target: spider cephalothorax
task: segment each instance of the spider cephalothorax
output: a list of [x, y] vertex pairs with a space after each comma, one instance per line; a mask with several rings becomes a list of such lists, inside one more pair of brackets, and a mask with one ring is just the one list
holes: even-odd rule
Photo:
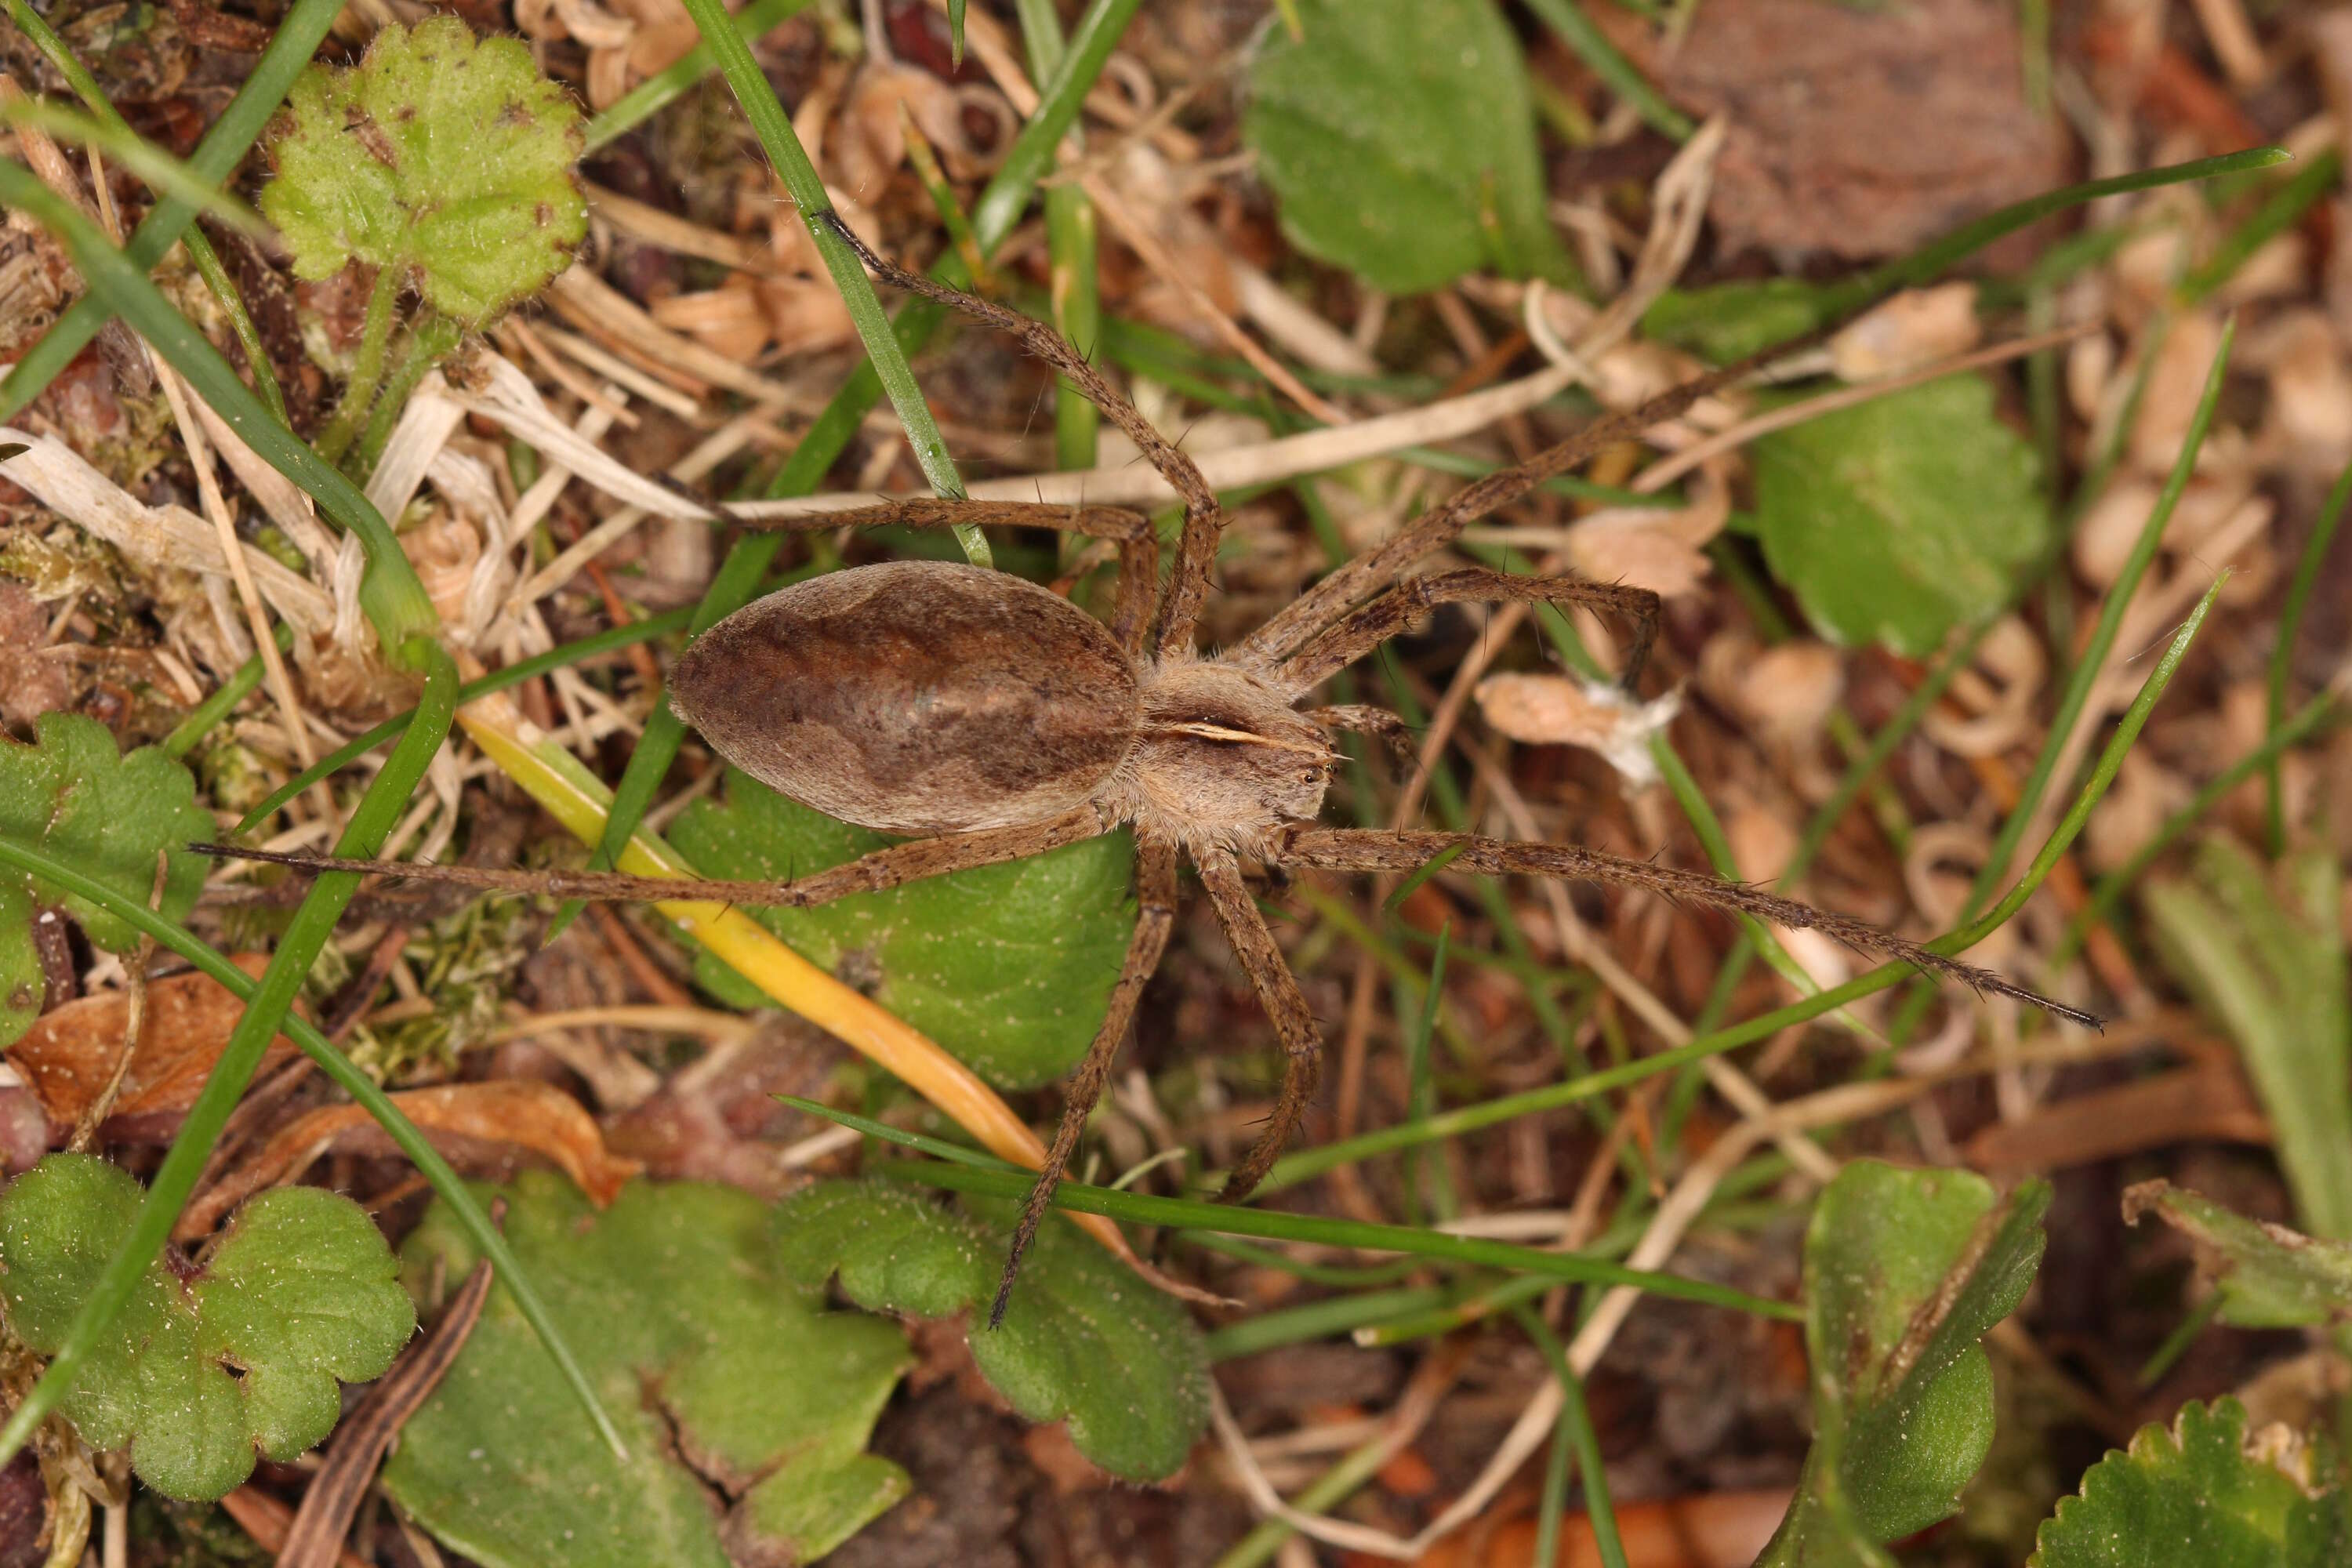
[[1443, 603], [1515, 601], [1588, 605], [1636, 623], [1624, 680], [1638, 677], [1656, 626], [1656, 595], [1618, 585], [1468, 568], [1406, 578], [1404, 568], [1452, 542], [1469, 522], [1609, 446], [1669, 418], [1755, 367], [1735, 364], [1591, 424], [1556, 447], [1459, 490], [1385, 543], [1339, 566], [1234, 647], [1205, 658], [1194, 647], [1223, 515], [1198, 469], [1064, 341], [1036, 321], [887, 264], [824, 215], [885, 279], [1004, 327], [1098, 404], [1178, 491], [1186, 514], [1170, 584], [1158, 593], [1158, 544], [1148, 519], [1118, 509], [923, 502], [779, 520], [765, 526], [802, 530], [886, 522], [923, 527], [990, 522], [1071, 531], [1114, 544], [1121, 569], [1108, 626], [1047, 590], [1002, 573], [943, 563], [894, 562], [819, 575], [747, 606], [705, 633], [676, 667], [671, 700], [724, 758], [780, 792], [847, 822], [918, 838], [785, 883], [683, 883], [607, 873], [539, 873], [380, 865], [224, 850], [310, 867], [369, 869], [565, 897], [650, 900], [690, 895], [746, 904], [802, 906], [1044, 851], [1129, 826], [1136, 831], [1139, 919], [1100, 1029], [1068, 1087], [1064, 1116], [1018, 1228], [994, 1310], [1001, 1317], [1020, 1257], [1048, 1205], [1172, 926], [1178, 854], [1190, 858], [1287, 1057], [1281, 1095], [1262, 1135], [1231, 1173], [1223, 1196], [1240, 1198], [1262, 1178], [1302, 1118], [1313, 1084], [1320, 1031], [1243, 878], [1241, 859], [1342, 870], [1408, 871], [1445, 852], [1459, 872], [1558, 877], [1649, 889], [1804, 928], [2087, 1024], [2089, 1016], [1861, 921], [1702, 874], [1574, 847], [1444, 833], [1332, 829], [1316, 824], [1335, 761], [1328, 731], [1393, 726], [1374, 710], [1298, 708], [1324, 681]]

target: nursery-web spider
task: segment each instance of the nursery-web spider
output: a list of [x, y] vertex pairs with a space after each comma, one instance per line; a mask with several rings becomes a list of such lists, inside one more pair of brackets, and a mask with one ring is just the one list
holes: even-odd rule
[[991, 1317], [995, 1321], [1171, 933], [1180, 853], [1190, 859], [1286, 1053], [1283, 1086], [1269, 1121], [1219, 1195], [1238, 1201], [1263, 1178], [1304, 1114], [1316, 1077], [1320, 1031], [1243, 877], [1244, 858], [1281, 867], [1408, 873], [1444, 851], [1464, 873], [1534, 875], [1639, 887], [1805, 929], [2088, 1025], [2095, 1018], [1862, 921], [1714, 877], [1570, 846], [1442, 832], [1340, 829], [1316, 823], [1336, 762], [1330, 731], [1397, 727], [1381, 710], [1297, 706], [1325, 680], [1442, 604], [1523, 601], [1612, 610], [1635, 624], [1622, 680], [1635, 682], [1654, 640], [1660, 601], [1651, 591], [1562, 576], [1521, 576], [1473, 567], [1405, 578], [1402, 569], [1549, 478], [1672, 416], [1756, 368], [1748, 362], [1700, 376], [1457, 491], [1384, 543], [1338, 567], [1231, 648], [1203, 657], [1194, 645], [1223, 515], [1201, 472], [1075, 349], [1043, 323], [884, 261], [830, 214], [819, 214], [880, 279], [1003, 329], [1084, 392], [1175, 488], [1185, 512], [1171, 577], [1152, 615], [1159, 552], [1148, 518], [1105, 507], [916, 501], [757, 523], [796, 531], [887, 523], [937, 529], [970, 522], [1056, 529], [1116, 542], [1120, 564], [1109, 626], [1025, 579], [960, 563], [898, 560], [823, 574], [772, 594], [710, 627], [677, 663], [669, 700], [728, 762], [784, 795], [842, 820], [914, 839], [787, 882], [685, 882], [602, 872], [538, 872], [392, 864], [204, 847], [222, 855], [571, 898], [652, 900], [687, 897], [758, 906], [805, 906], [1041, 852], [1132, 826], [1139, 914], [1101, 1026], [1068, 1085], [1063, 1118], [1020, 1220]]

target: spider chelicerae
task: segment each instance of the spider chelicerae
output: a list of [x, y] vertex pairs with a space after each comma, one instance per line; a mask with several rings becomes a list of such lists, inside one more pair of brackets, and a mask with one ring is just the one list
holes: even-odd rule
[[1861, 921], [1707, 875], [1570, 846], [1448, 832], [1333, 828], [1317, 821], [1336, 763], [1335, 731], [1396, 734], [1401, 721], [1373, 707], [1301, 707], [1323, 683], [1440, 605], [1466, 602], [1579, 605], [1627, 616], [1634, 630], [1622, 681], [1632, 689], [1654, 641], [1660, 602], [1651, 591], [1562, 575], [1517, 575], [1479, 568], [1403, 574], [1478, 518], [1759, 368], [1748, 361], [1696, 378], [1455, 492], [1388, 541], [1331, 571], [1234, 646], [1204, 656], [1196, 640], [1223, 515], [1198, 468], [1045, 323], [888, 263], [830, 214], [819, 214], [880, 279], [1009, 331], [1097, 405], [1179, 494], [1184, 520], [1166, 591], [1158, 593], [1159, 547], [1149, 518], [1125, 509], [919, 500], [751, 524], [800, 531], [888, 523], [922, 528], [994, 523], [1070, 531], [1109, 542], [1119, 563], [1108, 626], [1050, 591], [1008, 574], [937, 561], [893, 561], [826, 574], [773, 593], [718, 623], [687, 649], [672, 674], [669, 700], [725, 760], [780, 793], [836, 818], [911, 840], [787, 882], [676, 881], [604, 872], [537, 872], [373, 862], [202, 846], [222, 855], [571, 898], [650, 900], [686, 897], [757, 906], [810, 906], [1133, 829], [1139, 916], [1099, 1029], [1067, 1086], [1062, 1120], [1018, 1223], [991, 1318], [995, 1321], [1168, 941], [1177, 906], [1179, 858], [1189, 859], [1281, 1042], [1286, 1063], [1274, 1111], [1219, 1195], [1239, 1201], [1263, 1178], [1304, 1117], [1315, 1082], [1321, 1030], [1244, 880], [1243, 865], [1409, 873], [1443, 853], [1463, 873], [1549, 877], [1635, 887], [1827, 933], [1847, 944], [2094, 1026], [2095, 1018]]

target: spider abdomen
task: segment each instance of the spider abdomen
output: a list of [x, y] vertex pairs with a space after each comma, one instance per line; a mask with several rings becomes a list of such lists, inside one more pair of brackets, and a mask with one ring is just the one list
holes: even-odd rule
[[820, 575], [761, 598], [711, 627], [682, 657], [669, 684], [673, 706], [726, 760], [775, 790], [836, 818], [885, 832], [912, 835], [970, 830], [1044, 819], [1082, 805], [1120, 765], [1134, 743], [1139, 710], [1137, 670], [1107, 629], [1066, 600], [1013, 574], [945, 562], [891, 562]]

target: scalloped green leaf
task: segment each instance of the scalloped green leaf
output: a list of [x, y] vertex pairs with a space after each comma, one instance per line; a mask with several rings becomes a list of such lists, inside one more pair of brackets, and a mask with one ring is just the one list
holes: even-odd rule
[[1990, 383], [1977, 374], [1948, 376], [1759, 437], [1750, 447], [1756, 478], [1756, 524], [1767, 564], [1790, 588], [1818, 633], [1841, 645], [1877, 643], [1910, 658], [1935, 652], [1955, 626], [1992, 612], [2010, 600], [2021, 575], [2052, 544], [2053, 521], [2037, 482], [2038, 460], [2030, 443], [1999, 419]]
[[[1133, 927], [1131, 842], [1123, 832], [1010, 863], [955, 873], [805, 910], [746, 910], [804, 957], [857, 986], [1001, 1088], [1028, 1088], [1058, 1079], [1082, 1057], [1100, 1024]], [[724, 804], [698, 801], [673, 824], [668, 839], [706, 874], [716, 878], [784, 879], [850, 859], [898, 840], [824, 816], [730, 769]], [[716, 959], [698, 955], [698, 980], [712, 994], [741, 1008], [768, 1005], [764, 997]]]
[[293, 250], [296, 276], [311, 280], [331, 276], [354, 257], [375, 266], [409, 268], [426, 303], [447, 317], [474, 325], [542, 288], [566, 267], [586, 231], [586, 205], [570, 173], [583, 146], [579, 111], [562, 88], [541, 74], [527, 45], [513, 37], [479, 39], [457, 17], [436, 15], [411, 27], [380, 28], [362, 64], [345, 70], [315, 65], [296, 80], [270, 148], [277, 174], [261, 194], [260, 207]]
[[[1182, 1307], [1065, 1225], [1048, 1222], [1026, 1260], [1000, 1328], [975, 1321], [966, 1335], [975, 1363], [1018, 1414], [1034, 1422], [1066, 1421], [1077, 1451], [1113, 1475], [1133, 1480], [1160, 1480], [1176, 1472], [1205, 1427], [1209, 1407], [1205, 1342]], [[1010, 1234], [1013, 1211], [1004, 1209], [1001, 1225], [983, 1225], [906, 1187], [871, 1179], [821, 1184], [784, 1200], [774, 1215], [775, 1250], [786, 1275], [814, 1289], [836, 1277], [848, 1300], [871, 1310], [939, 1319], [985, 1305], [993, 1296]]]
[[2129, 1224], [2150, 1213], [2189, 1237], [2196, 1248], [2200, 1270], [2221, 1294], [2221, 1321], [2243, 1328], [2291, 1328], [2352, 1321], [2352, 1245], [2310, 1237], [2284, 1226], [2251, 1219], [2194, 1193], [2156, 1179], [2126, 1190], [2122, 1212]]
[[[415, 1310], [397, 1281], [394, 1259], [371, 1219], [352, 1201], [319, 1188], [289, 1187], [261, 1194], [241, 1206], [203, 1270], [184, 1281], [156, 1262], [60, 1407], [86, 1442], [102, 1450], [128, 1449], [135, 1473], [159, 1493], [184, 1500], [215, 1499], [245, 1481], [260, 1454], [289, 1461], [329, 1435], [341, 1413], [340, 1382], [364, 1382], [382, 1374], [415, 1329]], [[0, 1256], [9, 1327], [35, 1352], [53, 1355], [136, 1214], [143, 1191], [130, 1174], [91, 1155], [52, 1153], [0, 1194]]]
[[2244, 1409], [2231, 1399], [2209, 1408], [2193, 1401], [2182, 1407], [2172, 1428], [2151, 1423], [2135, 1434], [2127, 1451], [2112, 1450], [2084, 1475], [2079, 1495], [2061, 1500], [2053, 1516], [2041, 1526], [2028, 1568], [2152, 1568], [2158, 1564], [2194, 1564], [2198, 1568], [2333, 1568], [2352, 1559], [2352, 1530], [2344, 1492], [2323, 1486], [2321, 1468], [2312, 1451], [2281, 1428], [2248, 1435]]
[[1572, 272], [1550, 224], [1526, 68], [1514, 34], [1493, 0], [1297, 0], [1298, 37], [1281, 27], [1271, 30], [1254, 62], [1243, 131], [1287, 237], [1303, 251], [1349, 269], [1388, 293], [1417, 293], [1487, 268], [1565, 280]]
[[[184, 919], [201, 891], [206, 863], [184, 846], [214, 836], [212, 816], [196, 803], [194, 779], [185, 767], [157, 747], [143, 747], [121, 755], [104, 726], [79, 715], [50, 713], [36, 720], [37, 742], [29, 746], [0, 737], [0, 835], [68, 858], [143, 906], [152, 897], [158, 853], [170, 855], [160, 910], [169, 919]], [[37, 906], [63, 905], [100, 948], [126, 952], [137, 945], [138, 932], [114, 915], [20, 871], [0, 871], [0, 1047], [18, 1039], [41, 1011], [43, 976], [30, 926]]]
[[1906, 1170], [1867, 1160], [1850, 1163], [1822, 1194], [1804, 1245], [1808, 1345], [1815, 1387], [1816, 1439], [1798, 1496], [1759, 1568], [1811, 1568], [1884, 1561], [1877, 1548], [1948, 1516], [1990, 1446], [1995, 1414], [1990, 1366], [1979, 1341], [2023, 1298], [2044, 1250], [2041, 1219], [2051, 1197], [2047, 1183], [2025, 1183], [2003, 1205], [1989, 1183], [1968, 1172]]
[[[506, 1234], [618, 1424], [631, 1458], [619, 1462], [582, 1419], [566, 1386], [503, 1288], [494, 1289], [463, 1352], [434, 1394], [408, 1422], [380, 1484], [442, 1542], [486, 1567], [703, 1568], [812, 1560], [831, 1550], [905, 1496], [910, 1484], [898, 1467], [864, 1451], [873, 1423], [911, 1357], [896, 1326], [862, 1313], [826, 1310], [821, 1292], [798, 1284], [776, 1266], [768, 1237], [769, 1209], [748, 1193], [706, 1184], [631, 1182], [602, 1214], [554, 1173], [525, 1172], [507, 1190]], [[438, 1202], [403, 1247], [404, 1275], [421, 1298], [471, 1268], [479, 1255]]]

